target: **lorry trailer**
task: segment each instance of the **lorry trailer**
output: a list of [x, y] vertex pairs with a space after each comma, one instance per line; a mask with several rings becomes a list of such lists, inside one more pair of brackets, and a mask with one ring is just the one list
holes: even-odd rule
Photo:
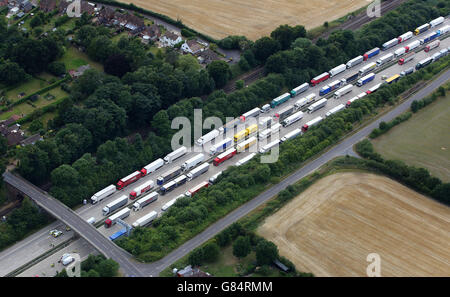
[[158, 199], [159, 194], [155, 191], [144, 197], [136, 201], [133, 205], [133, 211], [138, 211]]
[[302, 134], [302, 132], [300, 128], [298, 128], [288, 133], [283, 137], [281, 138], [280, 142], [284, 142], [291, 139], [295, 138], [297, 136]]
[[273, 148], [274, 147], [280, 144], [280, 140], [278, 139], [276, 140], [275, 140], [262, 147], [259, 152], [262, 154], [266, 153], [267, 152]]
[[420, 41], [418, 40], [416, 40], [410, 43], [405, 46], [406, 53], [407, 53], [415, 49], [420, 46]]
[[238, 154], [239, 153], [244, 151], [248, 148], [254, 145], [257, 141], [256, 137], [253, 136], [248, 139], [238, 144], [237, 143], [236, 149]]
[[164, 195], [169, 192], [176, 188], [177, 185], [175, 181], [169, 181], [169, 182], [165, 184], [160, 187], [159, 192], [162, 195]]
[[439, 47], [440, 43], [440, 42], [441, 41], [437, 40], [433, 42], [426, 46], [425, 45], [424, 51], [427, 52], [428, 52], [435, 48]]
[[421, 39], [419, 40], [420, 44], [428, 43], [429, 42], [437, 38], [438, 36], [439, 38], [440, 32], [438, 31], [431, 33], [427, 35], [424, 39]]
[[400, 74], [395, 74], [397, 75], [394, 75], [388, 78], [384, 81], [384, 83], [389, 84], [394, 83], [392, 82], [397, 82], [400, 78], [401, 77]]
[[215, 183], [217, 179], [222, 173], [222, 171], [219, 172], [212, 176], [209, 180], [209, 182], [211, 185]]
[[383, 42], [382, 49], [383, 51], [395, 46], [399, 43], [399, 42], [398, 38], [394, 38], [390, 40], [384, 43]]
[[303, 83], [303, 84], [291, 90], [290, 93], [291, 97], [294, 97], [300, 94], [301, 93], [305, 92], [309, 87], [309, 84], [307, 83]]
[[230, 138], [226, 138], [222, 140], [215, 144], [210, 147], [210, 155], [214, 155], [217, 153], [222, 152], [233, 144], [233, 140]]
[[157, 179], [157, 184], [160, 185], [161, 185], [177, 176], [182, 172], [182, 168], [179, 166], [177, 166], [167, 171], [160, 175]]
[[175, 182], [176, 186], [177, 187], [181, 185], [182, 185], [187, 182], [187, 176], [185, 175], [180, 175], [180, 176], [174, 179], [173, 181]]
[[226, 133], [230, 131], [232, 131], [234, 132], [235, 127], [237, 127], [241, 122], [240, 118], [237, 118], [233, 120], [229, 122], [228, 122], [222, 127], [219, 128], [220, 135], [221, 134]]
[[344, 84], [344, 80], [336, 80], [331, 83], [327, 85], [320, 89], [319, 94], [319, 96], [323, 96], [337, 89], [343, 85]]
[[327, 104], [327, 99], [324, 98], [314, 103], [310, 106], [308, 108], [308, 113], [310, 113], [310, 114], [323, 107]]
[[332, 77], [339, 74], [340, 73], [346, 70], [347, 68], [345, 64], [341, 64], [341, 65], [335, 67], [328, 72], [330, 75], [330, 77]]
[[413, 33], [410, 31], [407, 32], [403, 34], [398, 37], [398, 43], [400, 43], [404, 42], [409, 39], [413, 37]]
[[201, 146], [202, 145], [207, 143], [216, 138], [220, 134], [219, 130], [215, 129], [200, 137], [196, 142], [196, 144]]
[[109, 235], [109, 239], [113, 241], [121, 237], [126, 234], [127, 234], [127, 230], [125, 228], [115, 233], [110, 236]]
[[388, 53], [390, 54], [387, 54], [381, 57], [376, 62], [377, 66], [379, 67], [386, 63], [390, 61], [394, 58], [394, 55], [392, 53]]
[[214, 166], [218, 166], [222, 163], [231, 158], [235, 155], [236, 155], [237, 152], [235, 148], [231, 148], [233, 149], [227, 150], [228, 151], [222, 153], [213, 160], [213, 162]]
[[338, 90], [334, 93], [334, 98], [337, 99], [338, 99], [343, 96], [347, 94], [352, 91], [353, 87], [353, 85], [351, 84], [349, 84]]
[[245, 129], [240, 131], [234, 135], [234, 142], [236, 143], [249, 136], [255, 134], [258, 130], [258, 126], [257, 124], [253, 124]]
[[207, 163], [204, 163], [198, 167], [190, 171], [187, 175], [187, 180], [190, 181], [195, 178], [208, 171], [209, 170], [209, 166], [210, 164], [206, 162]]
[[132, 225], [135, 228], [139, 227], [143, 227], [147, 225], [157, 218], [157, 214], [158, 215], [156, 211], [151, 211], [151, 212], [147, 214], [135, 221]]
[[402, 47], [398, 49], [394, 52], [394, 56], [396, 57], [399, 57], [406, 53], [406, 48], [404, 47]]
[[346, 63], [346, 67], [349, 68], [350, 68], [363, 62], [364, 61], [364, 57], [361, 55], [359, 56], [354, 58], [350, 60]]
[[155, 183], [151, 180], [150, 180], [148, 181], [147, 181], [141, 185], [133, 189], [134, 190], [130, 192], [129, 196], [131, 200], [133, 200], [138, 197], [139, 197], [143, 194], [149, 191], [153, 188], [154, 184]]
[[209, 187], [209, 183], [205, 181], [201, 183], [193, 188], [189, 190], [185, 193], [185, 196], [190, 197], [192, 197], [202, 189], [205, 188]]
[[272, 126], [272, 127], [265, 130], [259, 133], [258, 134], [258, 139], [260, 140], [265, 139], [272, 135], [272, 134], [276, 133], [280, 130], [281, 126], [281, 124], [277, 123]]
[[181, 147], [168, 154], [165, 158], [164, 156], [164, 160], [166, 164], [172, 163], [173, 161], [187, 153], [187, 149], [185, 146], [181, 146]]
[[265, 117], [260, 118], [259, 123], [258, 121], [258, 125], [261, 129], [266, 128], [270, 128], [272, 123], [272, 117], [267, 116]]
[[241, 123], [242, 122], [244, 122], [250, 118], [255, 117], [256, 117], [261, 113], [261, 109], [258, 107], [255, 108], [247, 112], [240, 116]]
[[401, 75], [402, 77], [410, 74], [414, 72], [414, 67], [411, 67], [405, 70], [400, 73], [400, 77]]
[[127, 204], [128, 200], [128, 199], [127, 195], [123, 195], [106, 205], [102, 210], [103, 215], [105, 216], [112, 213], [113, 212], [123, 206]]
[[117, 185], [117, 189], [120, 190], [121, 190], [125, 187], [135, 182], [141, 178], [142, 176], [141, 172], [139, 171], [135, 171], [135, 172], [125, 177], [118, 181]]
[[299, 111], [297, 112], [285, 119], [282, 123], [283, 127], [285, 127], [289, 126], [294, 123], [302, 119], [304, 115], [302, 111]]
[[242, 158], [242, 159], [235, 163], [235, 166], [240, 166], [245, 164], [251, 160], [255, 155], [256, 157], [256, 153], [252, 153], [250, 154], [246, 157]]
[[164, 165], [164, 160], [160, 158], [145, 166], [141, 171], [142, 176], [146, 176], [146, 175], [150, 174], [158, 169]]
[[271, 108], [276, 108], [274, 107], [278, 106], [287, 101], [291, 98], [291, 95], [288, 93], [284, 93], [271, 101]]
[[348, 83], [349, 83], [355, 80], [359, 77], [359, 73], [357, 72], [351, 75], [346, 78], [345, 77], [345, 82]]
[[429, 23], [431, 28], [433, 28], [443, 23], [445, 19], [445, 18], [441, 16], [433, 20]]
[[368, 94], [370, 94], [376, 92], [382, 84], [383, 83], [378, 83], [380, 84], [377, 84], [369, 89], [369, 90], [365, 92]]
[[320, 116], [318, 117], [317, 117], [303, 125], [302, 128], [303, 133], [304, 133], [311, 127], [318, 124], [319, 123], [324, 119]]
[[286, 118], [288, 116], [294, 111], [294, 106], [292, 105], [290, 106], [286, 106], [286, 107], [282, 109], [274, 115], [278, 120], [280, 122]]
[[433, 62], [433, 59], [430, 57], [428, 57], [422, 60], [417, 64], [416, 65], [416, 70], [418, 70], [428, 65]]
[[373, 63], [370, 63], [362, 67], [359, 71], [359, 73], [361, 76], [364, 75], [369, 72], [375, 69], [377, 65], [375, 62], [371, 62]]
[[122, 220], [130, 215], [130, 208], [127, 208], [127, 207], [123, 209], [114, 214], [107, 219], [105, 221], [105, 227], [108, 228], [115, 224], [117, 221], [117, 219], [122, 219]]
[[183, 171], [185, 171], [196, 166], [200, 163], [205, 159], [205, 155], [201, 153], [200, 153], [195, 156], [191, 158], [184, 162], [181, 166]]
[[111, 195], [117, 190], [116, 186], [115, 186], [111, 184], [111, 185], [96, 193], [91, 197], [91, 203], [94, 204], [101, 201], [107, 197]]
[[345, 109], [345, 105], [343, 104], [339, 104], [339, 105], [333, 108], [326, 113], [326, 117], [328, 117], [344, 109]]
[[424, 24], [418, 27], [414, 30], [414, 34], [417, 35], [421, 34], [426, 31], [430, 28], [430, 26], [427, 22], [426, 24]]
[[161, 210], [164, 211], [165, 211], [172, 206], [176, 202], [178, 197], [176, 198], [175, 198], [171, 200], [164, 205], [162, 206]]
[[360, 87], [371, 81], [375, 78], [375, 73], [371, 73], [363, 77], [357, 81], [357, 86]]
[[367, 52], [363, 55], [363, 60], [366, 61], [370, 58], [374, 56], [379, 54], [380, 53], [380, 49], [377, 47]]

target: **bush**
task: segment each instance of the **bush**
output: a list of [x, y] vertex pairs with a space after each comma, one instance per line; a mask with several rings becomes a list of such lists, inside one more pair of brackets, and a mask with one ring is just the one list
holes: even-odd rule
[[66, 73], [66, 68], [64, 63], [62, 62], [55, 61], [55, 62], [50, 63], [47, 70], [52, 74], [56, 76], [60, 76]]

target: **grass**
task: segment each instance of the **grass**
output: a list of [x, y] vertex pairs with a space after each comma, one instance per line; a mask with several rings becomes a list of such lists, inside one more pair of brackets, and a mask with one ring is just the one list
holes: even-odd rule
[[385, 159], [398, 159], [403, 161], [410, 165], [427, 168], [431, 174], [436, 176], [445, 182], [450, 182], [450, 137], [450, 127], [448, 124], [450, 121], [450, 94], [447, 94], [446, 98], [439, 99], [415, 114], [407, 121], [398, 125], [385, 134], [372, 141], [376, 151], [380, 153]]
[[71, 47], [68, 48], [63, 56], [59, 61], [64, 63], [66, 67], [67, 72], [68, 71], [72, 69], [76, 69], [81, 66], [89, 64], [94, 68], [100, 71], [103, 71], [103, 66], [99, 63], [95, 62], [89, 58], [86, 54], [71, 46]]
[[26, 82], [18, 86], [17, 87], [6, 92], [6, 98], [7, 98], [12, 102], [14, 102], [20, 99], [18, 95], [23, 92], [27, 95], [28, 95], [50, 85], [49, 83], [40, 79], [36, 78], [33, 77], [33, 78]]

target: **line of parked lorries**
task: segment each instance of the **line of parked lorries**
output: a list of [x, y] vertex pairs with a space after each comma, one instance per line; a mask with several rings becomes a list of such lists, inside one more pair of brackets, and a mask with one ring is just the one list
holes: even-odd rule
[[[180, 166], [176, 166], [157, 177], [156, 183], [159, 187], [158, 191], [151, 192], [155, 187], [154, 181], [150, 180], [135, 188], [127, 195], [123, 195], [105, 206], [102, 210], [104, 216], [111, 214], [116, 210], [128, 204], [128, 199], [134, 200], [143, 197], [135, 202], [131, 208], [125, 208], [105, 219], [105, 226], [110, 227], [116, 222], [118, 218], [123, 219], [130, 215], [131, 209], [138, 211], [158, 199], [158, 195], [163, 195], [208, 171], [211, 157], [214, 166], [218, 166], [235, 155], [256, 144], [257, 140], [263, 140], [278, 132], [281, 127], [286, 127], [302, 119], [304, 114], [300, 109], [309, 104], [306, 110], [310, 114], [327, 105], [327, 98], [316, 98], [316, 94], [312, 93], [298, 100], [291, 106], [287, 106], [279, 111], [272, 117], [262, 117], [259, 122], [237, 131], [232, 139], [228, 137], [217, 141], [211, 145], [209, 152], [210, 156], [200, 153], [189, 159]], [[257, 117], [301, 94], [308, 90], [310, 86], [314, 86], [363, 62], [379, 54], [381, 48], [374, 48], [368, 52], [315, 77], [308, 83], [304, 83], [288, 92], [279, 96], [260, 108], [256, 107], [218, 129], [215, 129], [199, 138], [195, 143], [200, 146], [217, 139], [219, 135], [233, 133], [237, 127], [247, 123], [249, 119]], [[333, 98], [338, 99], [352, 91], [353, 85], [348, 83], [357, 80], [356, 85], [360, 87], [373, 80], [375, 76], [374, 70], [395, 58], [399, 58], [398, 63], [402, 65], [412, 60], [415, 54], [412, 50], [450, 31], [450, 26], [448, 25], [419, 40], [414, 41], [392, 53], [383, 56], [375, 62], [369, 63], [354, 73], [343, 79], [334, 81], [320, 89], [319, 96], [325, 96], [334, 91]], [[111, 185], [95, 194], [91, 198], [91, 203], [95, 204], [132, 183], [181, 157], [187, 153], [187, 148], [182, 146], [161, 159], [156, 160], [143, 168], [119, 180], [116, 186]], [[412, 67], [400, 73], [390, 77], [366, 91], [348, 100], [345, 105], [340, 104], [327, 112], [325, 116], [328, 117], [350, 106], [355, 101], [375, 91], [384, 83], [390, 84], [415, 71]], [[413, 34], [418, 35], [444, 22], [444, 18], [440, 17], [432, 21], [402, 35], [383, 44], [381, 50], [388, 49], [411, 38]], [[323, 118], [319, 116], [307, 122], [300, 128], [294, 130], [262, 147], [258, 152], [265, 153], [276, 145], [304, 133], [311, 127], [321, 122]], [[204, 181], [189, 190], [184, 194], [172, 199], [162, 207], [162, 211], [166, 210], [180, 198], [194, 196], [197, 192], [213, 183], [222, 172], [219, 172], [208, 181]], [[416, 66], [417, 70], [448, 54], [450, 48], [447, 48], [419, 62]], [[134, 227], [147, 225], [157, 217], [157, 213], [153, 211], [133, 223]], [[428, 52], [439, 46], [439, 39], [425, 46], [424, 50]], [[254, 157], [257, 153], [253, 153], [234, 164], [238, 166], [243, 165]]]

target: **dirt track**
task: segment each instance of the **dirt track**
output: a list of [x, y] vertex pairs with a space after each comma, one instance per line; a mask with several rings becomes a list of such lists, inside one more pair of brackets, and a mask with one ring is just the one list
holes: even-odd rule
[[181, 19], [183, 23], [201, 32], [218, 39], [231, 35], [245, 35], [250, 39], [255, 40], [262, 36], [269, 35], [272, 30], [282, 24], [297, 25], [302, 24], [308, 29], [321, 25], [326, 21], [331, 21], [368, 4], [368, 0], [316, 0], [312, 5], [310, 0], [249, 0], [245, 1], [239, 0], [191, 0], [187, 1], [183, 0], [119, 0], [126, 3], [133, 3], [138, 6], [169, 16], [175, 19]]
[[311, 272], [318, 276], [366, 276], [366, 268], [368, 264], [366, 258], [369, 253], [378, 253], [381, 258], [381, 276], [450, 276], [450, 208], [431, 200], [388, 178], [364, 173], [338, 173], [322, 179], [269, 218], [258, 228], [258, 233], [277, 244], [281, 254], [290, 259], [299, 270]]

